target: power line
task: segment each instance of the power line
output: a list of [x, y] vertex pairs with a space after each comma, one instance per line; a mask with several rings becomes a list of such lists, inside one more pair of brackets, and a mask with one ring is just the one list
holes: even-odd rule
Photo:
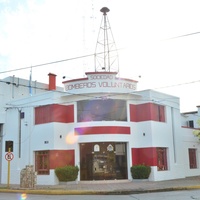
[[200, 82], [200, 80], [195, 81], [188, 82], [177, 84], [160, 87], [156, 88], [153, 89], [162, 89], [172, 87], [183, 86], [181, 85], [191, 84], [195, 83]]
[[[33, 65], [29, 67], [25, 67], [11, 70], [9, 70], [1, 72], [0, 73], [1, 74], [10, 72], [22, 70], [32, 68], [34, 68], [47, 65], [56, 64], [62, 62], [70, 61], [72, 60], [79, 59], [92, 56], [96, 55], [94, 54], [87, 54], [89, 55], [80, 56], [66, 59], [55, 61], [50, 62], [41, 64]], [[100, 52], [99, 54], [101, 54]]]
[[[87, 94], [79, 94], [63, 91], [54, 90], [54, 92], [55, 92], [71, 95], [75, 95], [79, 96], [86, 97], [93, 99], [99, 99], [97, 98], [101, 99], [102, 98], [101, 94], [100, 96], [95, 96]], [[172, 85], [165, 86], [161, 87], [153, 88], [154, 89], [163, 89], [171, 87], [175, 87], [185, 85], [187, 84], [191, 84], [195, 83], [200, 82], [200, 80], [196, 80], [198, 81], [194, 81], [188, 82]], [[44, 90], [45, 91], [49, 91], [48, 88], [44, 88], [36, 86], [31, 87], [34, 89]], [[16, 85], [16, 83], [14, 83], [6, 81], [0, 80], [0, 83], [11, 84]], [[17, 85], [19, 86], [26, 87], [28, 88], [29, 86], [27, 85], [18, 83]], [[115, 96], [122, 95], [120, 94], [111, 94], [113, 95], [108, 95], [109, 98]], [[127, 93], [122, 93], [127, 95], [131, 94], [133, 94], [129, 92]], [[69, 103], [67, 100], [65, 103]], [[130, 100], [133, 98], [128, 99]], [[140, 99], [139, 101], [141, 101]]]
[[171, 40], [180, 38], [189, 36], [193, 35], [200, 34], [200, 32], [193, 32], [195, 33], [191, 33], [187, 34], [174, 37], [166, 39], [167, 40]]
[[[0, 74], [6, 73], [10, 72], [23, 70], [33, 68], [39, 67], [47, 65], [56, 64], [62, 62], [70, 61], [73, 60], [80, 59], [88, 57], [97, 55], [104, 54], [104, 52], [98, 52], [100, 53], [96, 53], [85, 55], [74, 57], [61, 60], [49, 62], [40, 64], [34, 65], [27, 67], [20, 68], [11, 70], [4, 71], [0, 72]], [[124, 49], [125, 48], [119, 48], [121, 49], [112, 50], [112, 51], [116, 51]], [[111, 52], [111, 50], [109, 51]]]
[[[75, 95], [85, 97], [93, 98], [94, 97], [86, 94], [80, 94], [72, 93], [65, 91], [53, 90], [54, 92], [66, 94], [71, 95]], [[12, 83], [14, 82], [0, 80], [0, 83], [4, 83], [10, 85], [16, 86], [17, 87], [21, 86], [22, 87], [29, 88], [30, 86], [25, 84], [17, 83]], [[45, 93], [45, 91], [48, 92], [53, 91], [48, 89], [48, 88], [48, 84], [46, 84], [45, 83], [44, 87], [39, 87], [35, 85], [36, 86], [32, 86], [32, 89], [40, 90], [44, 90]], [[47, 88], [45, 88], [45, 85], [47, 86]], [[38, 92], [37, 94], [39, 94]]]
[[[200, 80], [195, 80], [197, 81], [194, 81], [182, 83], [171, 85], [160, 87], [152, 88], [156, 90], [157, 89], [163, 89], [167, 88], [174, 87], [182, 86], [188, 84], [192, 84], [200, 82]], [[61, 91], [55, 90], [55, 92], [63, 93], [65, 94], [72, 95], [76, 95], [85, 97], [94, 98], [94, 96], [91, 96], [87, 94], [78, 94], [65, 91]], [[0, 83], [4, 83], [10, 85], [8, 84], [20, 86], [28, 88], [30, 86], [25, 84], [19, 83], [15, 83], [8, 81], [0, 80]], [[45, 91], [49, 91], [49, 89], [44, 87], [39, 87], [35, 85], [36, 86], [32, 86], [33, 89], [43, 90]], [[117, 94], [113, 95], [109, 95], [109, 97], [117, 95], [118, 95], [120, 94]], [[133, 94], [131, 93], [123, 93], [126, 94]], [[97, 96], [96, 98], [98, 98]]]

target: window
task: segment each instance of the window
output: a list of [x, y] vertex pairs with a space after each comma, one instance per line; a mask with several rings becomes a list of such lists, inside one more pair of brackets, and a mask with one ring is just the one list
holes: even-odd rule
[[165, 107], [161, 105], [155, 104], [154, 105], [155, 110], [154, 108], [155, 112], [155, 120], [161, 122], [165, 122]]
[[196, 149], [191, 149], [187, 150], [189, 151], [189, 161], [190, 169], [194, 169], [197, 168], [196, 155]]
[[47, 105], [43, 106], [35, 107], [35, 125], [54, 122], [66, 123], [70, 123], [74, 122], [74, 106], [72, 105], [66, 105], [54, 104], [50, 104], [52, 105]]
[[157, 167], [158, 171], [161, 171], [168, 170], [167, 161], [167, 148], [157, 148]]
[[37, 174], [40, 175], [48, 175], [49, 173], [49, 151], [38, 151], [35, 153], [35, 157], [36, 165], [35, 163]]
[[194, 121], [193, 120], [189, 120], [188, 123], [188, 127], [193, 128], [194, 128]]
[[106, 100], [85, 100], [77, 102], [77, 112], [78, 122], [95, 121], [127, 121], [127, 114], [126, 101], [122, 100], [104, 99]]

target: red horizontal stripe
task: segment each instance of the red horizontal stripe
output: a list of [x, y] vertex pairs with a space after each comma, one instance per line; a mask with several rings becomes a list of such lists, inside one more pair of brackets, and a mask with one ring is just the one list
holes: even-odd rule
[[99, 134], [130, 134], [130, 127], [114, 126], [99, 126], [95, 127], [83, 127], [75, 128], [75, 134], [78, 135], [82, 135]]

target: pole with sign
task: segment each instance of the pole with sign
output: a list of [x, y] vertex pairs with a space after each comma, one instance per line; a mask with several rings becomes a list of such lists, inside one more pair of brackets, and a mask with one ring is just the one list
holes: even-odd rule
[[10, 149], [10, 147], [8, 151], [5, 155], [5, 158], [8, 162], [8, 169], [7, 182], [7, 186], [9, 189], [10, 185], [10, 161], [13, 160], [14, 156]]

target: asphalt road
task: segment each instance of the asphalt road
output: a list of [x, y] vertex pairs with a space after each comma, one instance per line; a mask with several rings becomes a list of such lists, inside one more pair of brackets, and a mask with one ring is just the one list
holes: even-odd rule
[[25, 194], [5, 193], [0, 193], [0, 200], [46, 200], [44, 199], [53, 200], [123, 200], [173, 200], [200, 200], [200, 190], [191, 190], [187, 191], [176, 191], [170, 192], [150, 193], [139, 194], [123, 195], [37, 195]]

